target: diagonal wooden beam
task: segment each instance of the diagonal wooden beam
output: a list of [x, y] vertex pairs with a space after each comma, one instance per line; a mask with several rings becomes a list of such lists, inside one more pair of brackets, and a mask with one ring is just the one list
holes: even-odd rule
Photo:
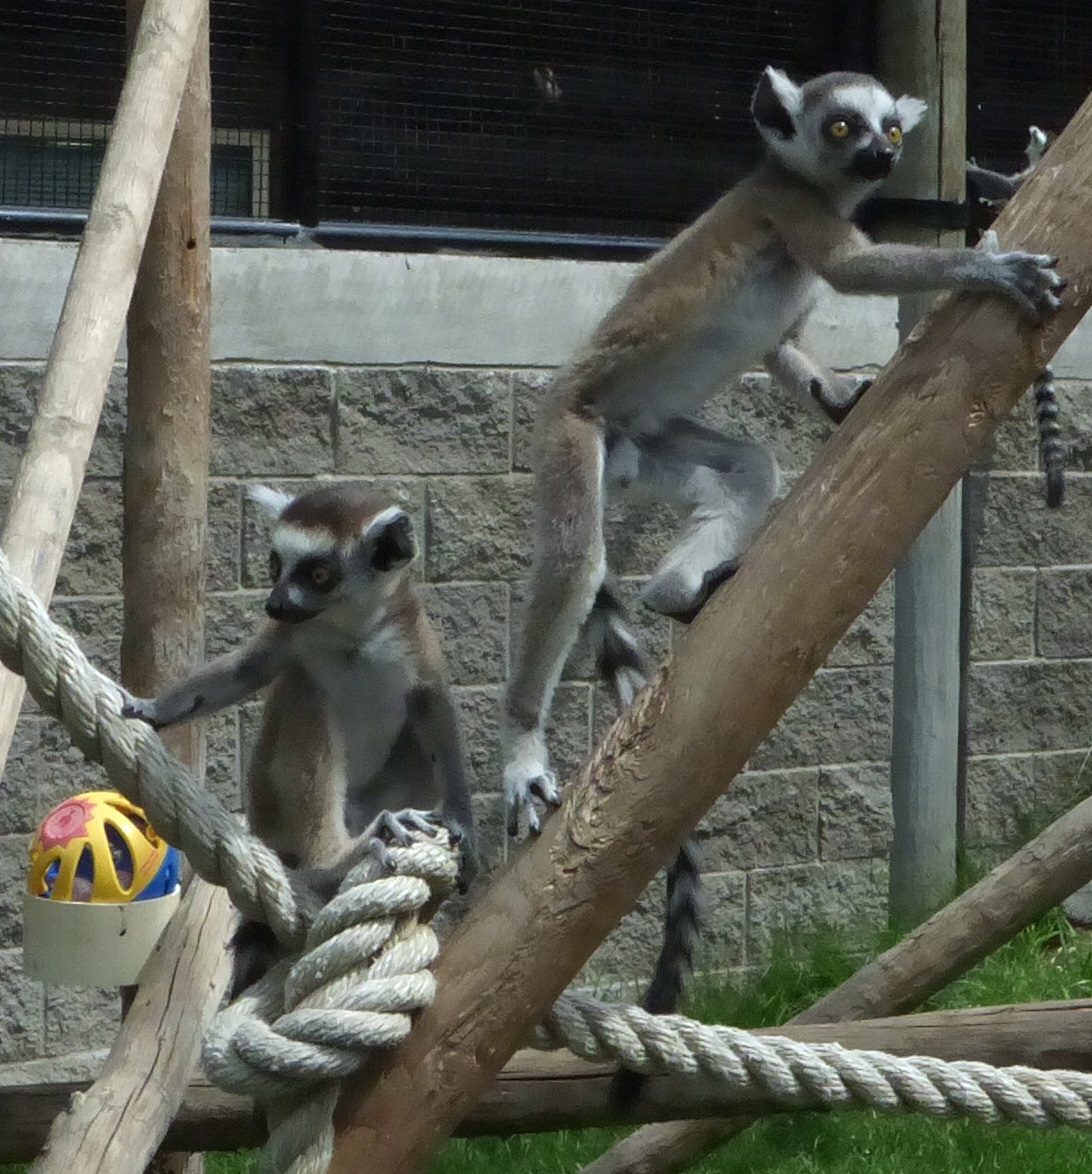
[[566, 801], [541, 834], [497, 879], [450, 938], [437, 968], [438, 995], [404, 1044], [342, 1097], [331, 1174], [374, 1168], [390, 1174], [412, 1174], [448, 1135], [592, 952], [742, 767], [869, 600], [995, 429], [1092, 303], [1092, 99], [1083, 105], [1040, 169], [1000, 218], [996, 227], [1006, 246], [1060, 254], [1060, 269], [1071, 281], [1064, 309], [1042, 328], [1033, 327], [997, 298], [967, 294], [945, 300], [908, 339], [857, 410], [819, 455], [752, 549], [741, 570], [700, 615], [665, 670], [609, 733], [601, 747], [568, 788]]

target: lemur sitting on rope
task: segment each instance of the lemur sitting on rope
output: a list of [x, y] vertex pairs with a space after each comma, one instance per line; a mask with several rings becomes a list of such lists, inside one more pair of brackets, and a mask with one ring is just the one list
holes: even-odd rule
[[[1045, 501], [1048, 508], [1059, 508], [1064, 502], [1066, 449], [1058, 422], [1059, 408], [1053, 381], [1053, 370], [1047, 365], [1032, 384], [1036, 410], [1040, 466], [1044, 470], [1046, 483]], [[1006, 174], [979, 167], [973, 159], [968, 161], [966, 171], [968, 183], [977, 198], [978, 207], [991, 213], [989, 219], [1013, 197], [1025, 181], [1036, 170], [1053, 137], [1034, 125], [1029, 128], [1029, 140], [1025, 150], [1026, 166], [1018, 172]]]
[[[439, 817], [461, 842], [464, 885], [476, 870], [477, 856], [460, 740], [438, 639], [421, 607], [407, 573], [416, 549], [409, 516], [368, 487], [324, 487], [295, 498], [262, 486], [249, 495], [274, 521], [269, 567], [273, 587], [264, 605], [270, 621], [239, 651], [216, 660], [153, 700], [133, 698], [123, 712], [159, 729], [217, 712], [269, 686], [259, 736], [247, 773], [246, 806], [250, 829], [279, 854], [285, 865], [307, 871], [318, 888], [330, 891], [378, 835], [399, 837], [399, 823], [420, 827]], [[245, 922], [236, 934], [235, 991], [259, 978], [276, 952], [272, 932], [259, 922]]]

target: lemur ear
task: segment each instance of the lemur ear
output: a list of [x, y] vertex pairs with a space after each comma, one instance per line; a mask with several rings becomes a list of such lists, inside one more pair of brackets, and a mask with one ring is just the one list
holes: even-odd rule
[[378, 514], [365, 526], [362, 537], [366, 544], [370, 544], [370, 562], [374, 569], [383, 572], [393, 570], [409, 563], [414, 558], [416, 551], [412, 524], [407, 514], [398, 507], [391, 507]]
[[919, 123], [924, 116], [928, 108], [925, 102], [915, 97], [904, 95], [896, 100], [895, 107], [903, 133], [908, 132]]
[[768, 65], [759, 81], [753, 96], [751, 106], [752, 117], [761, 131], [774, 133], [783, 139], [790, 139], [795, 135], [797, 127], [796, 121], [801, 109], [801, 90], [785, 73]]
[[256, 504], [270, 520], [276, 521], [291, 502], [295, 499], [294, 495], [272, 487], [263, 485], [254, 485], [247, 488], [247, 497]]

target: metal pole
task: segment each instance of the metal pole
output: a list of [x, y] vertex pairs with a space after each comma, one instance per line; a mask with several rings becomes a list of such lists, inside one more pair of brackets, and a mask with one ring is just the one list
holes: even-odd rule
[[[961, 536], [961, 488], [958, 484], [895, 570], [895, 639], [891, 776], [894, 828], [890, 860], [890, 916], [895, 925], [917, 924], [950, 898], [956, 883], [960, 690]], [[883, 79], [895, 93], [907, 92], [923, 97], [931, 109], [925, 123], [913, 132], [890, 194], [923, 198], [962, 199], [965, 149], [966, 0], [883, 0], [880, 7], [879, 54]], [[933, 299], [918, 296], [899, 299], [899, 333], [904, 339]], [[899, 233], [900, 239], [929, 244], [962, 245], [960, 235], [913, 228]]]

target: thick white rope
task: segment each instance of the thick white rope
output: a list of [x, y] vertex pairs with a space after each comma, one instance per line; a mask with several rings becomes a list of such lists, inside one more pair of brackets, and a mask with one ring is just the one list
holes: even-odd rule
[[[200, 790], [148, 727], [118, 716], [124, 693], [88, 663], [72, 637], [52, 622], [35, 596], [15, 580], [0, 550], [0, 661], [25, 676], [31, 693], [43, 708], [61, 720], [86, 756], [103, 764], [120, 790], [145, 809], [162, 834], [189, 854], [199, 875], [226, 888], [246, 914], [267, 920], [283, 941], [307, 952], [278, 966], [214, 1021], [206, 1040], [205, 1061], [211, 1077], [225, 1087], [263, 1097], [269, 1103], [271, 1136], [261, 1167], [272, 1174], [324, 1174], [333, 1148], [332, 1114], [339, 1080], [361, 1067], [373, 1048], [394, 1046], [406, 1037], [413, 1012], [432, 1001], [436, 938], [417, 918], [455, 876], [455, 847], [414, 832], [411, 844], [370, 855], [349, 873], [334, 899], [319, 912], [271, 852], [243, 830], [213, 796]], [[760, 1093], [787, 1107], [861, 1107], [1030, 1125], [1092, 1127], [1092, 1075], [862, 1052], [696, 1023], [679, 1016], [651, 1016], [638, 1008], [610, 1006], [586, 997], [566, 995], [534, 1033], [533, 1047], [566, 1047], [589, 1061], [615, 1060], [643, 1072], [711, 1076], [722, 1082], [725, 1104]]]
[[450, 891], [457, 873], [457, 851], [445, 831], [433, 836], [411, 830], [407, 846], [380, 847], [348, 873], [336, 894], [311, 925], [302, 955], [279, 963], [211, 1022], [204, 1039], [203, 1062], [209, 1078], [225, 1089], [257, 1097], [264, 1106], [270, 1133], [260, 1167], [271, 1174], [325, 1174], [333, 1151], [332, 1117], [340, 1079], [360, 1069], [375, 1049], [396, 1046], [409, 1034], [412, 1014], [433, 1002], [436, 981], [429, 969], [440, 949], [432, 929], [418, 920], [424, 909]]

